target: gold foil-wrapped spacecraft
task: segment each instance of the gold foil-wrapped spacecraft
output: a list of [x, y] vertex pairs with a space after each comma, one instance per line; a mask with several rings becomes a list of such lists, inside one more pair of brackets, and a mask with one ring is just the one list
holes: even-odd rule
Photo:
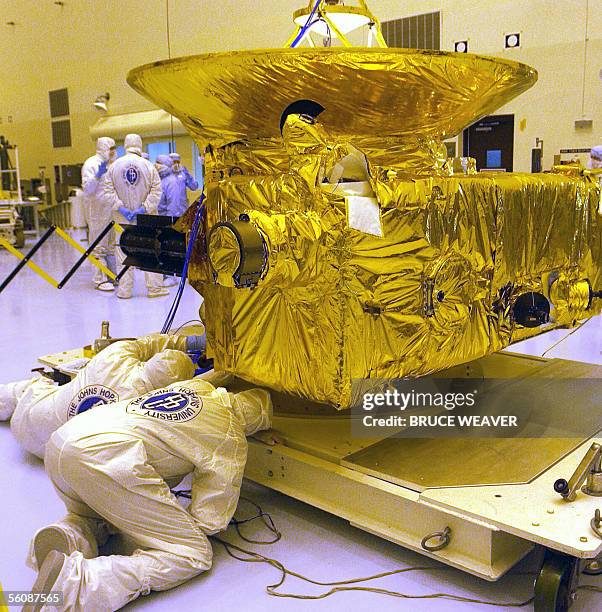
[[[596, 179], [578, 174], [477, 174], [471, 161], [449, 162], [442, 142], [535, 84], [536, 71], [518, 63], [463, 54], [385, 49], [288, 49], [205, 55], [160, 62], [133, 70], [127, 80], [138, 91], [179, 118], [206, 154], [205, 230], [195, 249], [189, 272], [192, 285], [203, 297], [208, 346], [217, 366], [254, 383], [340, 407], [350, 405], [352, 379], [421, 376], [478, 358], [526, 337], [600, 312], [593, 290], [602, 288], [602, 218], [599, 214], [600, 188]], [[191, 208], [180, 224], [190, 227], [196, 208]]]

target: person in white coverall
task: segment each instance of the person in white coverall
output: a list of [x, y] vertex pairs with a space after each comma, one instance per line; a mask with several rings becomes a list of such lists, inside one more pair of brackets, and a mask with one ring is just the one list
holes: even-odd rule
[[194, 366], [189, 356], [185, 353], [188, 341], [203, 337], [166, 336], [157, 334], [136, 339], [116, 342], [100, 352], [67, 384], [58, 386], [46, 377], [40, 377], [0, 386], [0, 420], [11, 420], [11, 429], [18, 442], [31, 453], [43, 459], [46, 444], [54, 432], [71, 418], [92, 408], [135, 397], [166, 385], [191, 378], [194, 373]]
[[[220, 373], [212, 373], [151, 392], [136, 399], [108, 405], [101, 410], [89, 411], [68, 422], [55, 432], [48, 443], [45, 458], [47, 472], [68, 510], [67, 518], [39, 531], [32, 541], [29, 563], [40, 572], [32, 590], [64, 592], [64, 604], [59, 610], [102, 612], [118, 610], [140, 595], [172, 588], [209, 569], [212, 563], [212, 547], [207, 537], [227, 528], [237, 506], [247, 455], [246, 437], [269, 428], [273, 417], [270, 393], [259, 388], [234, 394], [209, 382], [219, 383]], [[132, 555], [97, 556], [98, 546], [104, 543], [107, 532], [124, 534], [138, 547]], [[180, 505], [170, 490], [192, 471], [192, 503], [187, 510]], [[275, 443], [279, 440], [264, 432], [263, 441]]]
[[[106, 181], [108, 167], [115, 159], [115, 141], [108, 137], [101, 137], [97, 139], [96, 154], [86, 160], [82, 168], [82, 188], [84, 196], [84, 208], [88, 229], [88, 239], [90, 244], [96, 239], [101, 232], [112, 220], [112, 212], [111, 205], [106, 201], [104, 193], [104, 182]], [[111, 230], [101, 241], [94, 250], [93, 255], [103, 264], [108, 267], [107, 260], [111, 255], [110, 249], [113, 231]], [[97, 289], [110, 292], [114, 289], [114, 285], [101, 270], [95, 267], [93, 281]]]
[[[104, 189], [105, 197], [111, 207], [113, 214], [113, 219], [120, 224], [134, 223], [137, 214], [156, 214], [161, 195], [161, 183], [159, 175], [153, 164], [142, 157], [142, 140], [138, 134], [128, 134], [125, 139], [124, 146], [126, 150], [126, 154], [115, 161], [108, 170]], [[162, 275], [146, 272], [145, 277], [148, 297], [156, 297], [168, 295], [169, 291], [163, 286]], [[124, 299], [131, 298], [134, 284], [134, 269], [129, 269], [120, 280], [118, 289], [117, 296]], [[122, 269], [126, 254], [116, 245], [116, 258], [119, 269]]]

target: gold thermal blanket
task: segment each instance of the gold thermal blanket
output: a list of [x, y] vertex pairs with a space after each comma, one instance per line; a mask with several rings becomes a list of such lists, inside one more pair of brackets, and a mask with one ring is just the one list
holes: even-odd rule
[[[469, 55], [387, 49], [289, 49], [206, 55], [161, 62], [133, 70], [127, 79], [134, 88], [179, 118], [205, 152], [206, 171], [204, 232], [195, 247], [189, 273], [192, 284], [203, 296], [208, 345], [216, 365], [254, 383], [340, 407], [349, 406], [353, 378], [421, 376], [483, 356], [517, 340], [600, 312], [587, 287], [601, 290], [602, 235], [599, 182], [581, 174], [476, 174], [472, 165], [447, 161], [442, 141], [526, 90], [537, 80], [534, 69], [512, 62]], [[550, 321], [534, 329], [517, 324], [513, 307], [519, 295], [537, 291], [551, 301]], [[241, 283], [234, 272], [253, 257], [264, 258], [251, 283]], [[255, 234], [261, 249], [248, 252], [236, 226]], [[192, 206], [180, 225], [189, 228], [197, 208]], [[304, 101], [319, 105], [323, 112], [304, 113]]]

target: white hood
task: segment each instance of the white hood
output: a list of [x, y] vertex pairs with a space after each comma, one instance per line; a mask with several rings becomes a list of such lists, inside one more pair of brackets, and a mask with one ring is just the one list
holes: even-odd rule
[[133, 153], [138, 155], [142, 155], [142, 141], [141, 137], [137, 134], [129, 134], [125, 137], [124, 146], [127, 152]]
[[104, 161], [108, 161], [110, 157], [110, 149], [115, 146], [115, 142], [112, 138], [108, 137], [101, 137], [97, 139], [96, 148], [96, 152]]

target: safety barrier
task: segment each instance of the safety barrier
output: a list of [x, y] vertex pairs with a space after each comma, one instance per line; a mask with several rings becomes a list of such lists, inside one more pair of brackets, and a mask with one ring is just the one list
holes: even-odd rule
[[95, 266], [103, 272], [110, 278], [114, 280], [117, 276], [92, 255], [92, 252], [114, 226], [114, 221], [106, 226], [92, 243], [85, 250], [65, 232], [59, 228], [56, 229], [57, 234], [82, 254], [78, 260], [59, 283], [58, 288], [61, 289], [68, 281], [83, 263], [87, 259]]
[[44, 205], [39, 207], [39, 212], [50, 225], [59, 228], [67, 229], [71, 227], [71, 202], [67, 200], [62, 202], [56, 203], [49, 205]]
[[[0, 245], [20, 260], [17, 265], [0, 285], [0, 293], [7, 287], [23, 268], [28, 267], [57, 289], [62, 289], [86, 260], [99, 269], [109, 278], [114, 281], [119, 281], [130, 266], [124, 266], [117, 275], [91, 254], [109, 232], [113, 229], [121, 233], [125, 230], [118, 223], [111, 221], [100, 233], [86, 250], [62, 229], [54, 225], [49, 228], [25, 256], [4, 239], [0, 237]], [[80, 257], [63, 278], [59, 282], [31, 260], [33, 256], [54, 233], [68, 244], [81, 253]]]
[[58, 283], [54, 278], [49, 275], [36, 264], [30, 261], [33, 256], [50, 237], [54, 232], [56, 228], [52, 225], [25, 256], [4, 239], [0, 239], [0, 245], [4, 246], [9, 252], [21, 260], [0, 286], [0, 293], [4, 290], [24, 267], [28, 266], [45, 280], [58, 289]]

